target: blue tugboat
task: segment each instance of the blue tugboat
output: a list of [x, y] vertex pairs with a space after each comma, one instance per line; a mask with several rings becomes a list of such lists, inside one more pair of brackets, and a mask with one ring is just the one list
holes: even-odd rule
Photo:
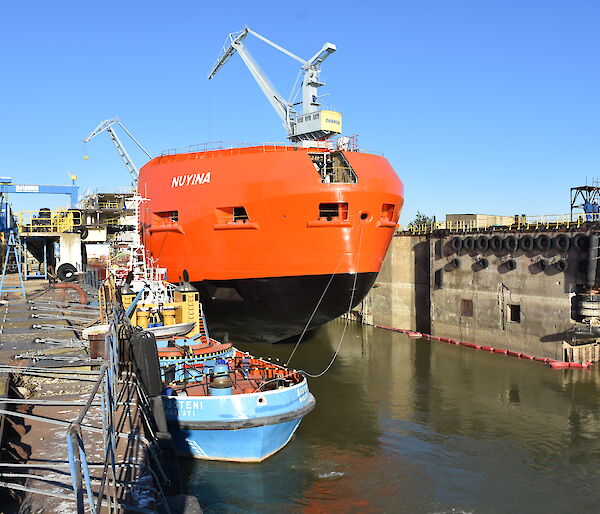
[[[228, 343], [220, 343], [209, 336], [199, 298], [198, 291], [189, 284], [187, 271], [182, 284], [176, 287], [168, 285], [163, 281], [145, 280], [145, 287], [150, 292], [140, 304], [144, 289], [137, 293], [127, 286], [123, 295], [127, 305], [127, 315], [132, 317], [132, 323], [153, 334], [163, 386], [162, 399], [169, 429], [179, 455], [202, 459], [245, 462], [260, 462], [284, 447], [290, 440], [304, 416], [315, 407], [315, 397], [309, 392], [306, 377], [298, 372], [240, 351]], [[149, 316], [150, 312], [162, 315], [163, 321], [150, 327]], [[175, 337], [187, 333], [187, 337]]]
[[185, 360], [178, 363], [173, 376], [177, 378], [190, 377], [185, 380], [174, 380], [163, 390], [163, 402], [170, 431], [179, 454], [201, 459], [243, 462], [260, 462], [275, 453], [287, 444], [298, 427], [303, 417], [314, 408], [316, 401], [309, 391], [306, 378], [301, 374], [274, 363], [257, 358], [233, 348], [233, 355], [227, 358], [206, 358], [184, 372], [179, 368], [186, 365]]

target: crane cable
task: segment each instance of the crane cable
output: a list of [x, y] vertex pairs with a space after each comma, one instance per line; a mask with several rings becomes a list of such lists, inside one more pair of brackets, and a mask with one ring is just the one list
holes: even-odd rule
[[[343, 255], [341, 255], [334, 271], [331, 275], [329, 280], [320, 298], [296, 343], [285, 365], [288, 366], [309, 326], [334, 278], [343, 258]], [[350, 301], [347, 313], [350, 313], [355, 295], [358, 272], [358, 268], [360, 260], [360, 256], [364, 223], [361, 223], [358, 239], [357, 258], [352, 290]], [[342, 344], [349, 321], [347, 316], [338, 345], [330, 362], [322, 372], [316, 375], [312, 375], [305, 371], [300, 370], [302, 373], [312, 378], [318, 378], [326, 373], [332, 366], [336, 359]]]

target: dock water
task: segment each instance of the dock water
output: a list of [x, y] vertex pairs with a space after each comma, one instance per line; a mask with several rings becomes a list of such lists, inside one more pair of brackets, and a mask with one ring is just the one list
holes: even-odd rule
[[[598, 368], [555, 370], [544, 364], [408, 336], [351, 322], [346, 329], [338, 358], [325, 376], [310, 379], [310, 387], [318, 401], [315, 410], [306, 417], [289, 445], [259, 466], [193, 461], [181, 461], [185, 488], [199, 497], [206, 512], [260, 513], [307, 512], [388, 512], [414, 514], [437, 513], [594, 512], [600, 501], [595, 479], [600, 471], [598, 452], [600, 448], [600, 374]], [[337, 320], [323, 327], [310, 339], [300, 345], [290, 364], [316, 375], [327, 367], [344, 331], [345, 321]], [[285, 361], [291, 355], [291, 345], [240, 345], [243, 349]]]

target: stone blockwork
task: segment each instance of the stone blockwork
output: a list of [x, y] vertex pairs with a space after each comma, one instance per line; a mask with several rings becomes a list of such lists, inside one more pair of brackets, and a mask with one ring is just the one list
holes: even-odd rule
[[[585, 283], [588, 250], [577, 248], [574, 242], [577, 232], [567, 233], [570, 243], [568, 251], [554, 249], [508, 250], [454, 250], [451, 239], [458, 236], [464, 244], [466, 237], [491, 239], [492, 234], [424, 235], [398, 235], [394, 237], [384, 265], [372, 290], [358, 309], [365, 321], [378, 325], [409, 329], [449, 338], [560, 360], [565, 360], [564, 341], [567, 337], [566, 332], [574, 327], [575, 322], [572, 318], [572, 299], [578, 286]], [[543, 233], [554, 239], [559, 232], [509, 232], [496, 234], [503, 240], [511, 236], [521, 239], [527, 236], [535, 238]], [[480, 247], [485, 247], [487, 242], [481, 241]]]

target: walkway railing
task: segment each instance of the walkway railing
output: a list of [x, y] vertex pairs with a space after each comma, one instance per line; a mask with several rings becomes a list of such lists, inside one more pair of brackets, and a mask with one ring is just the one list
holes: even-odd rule
[[[0, 487], [74, 501], [78, 514], [88, 511], [94, 514], [100, 513], [105, 505], [109, 512], [120, 512], [124, 510], [146, 513], [156, 512], [151, 508], [144, 508], [126, 503], [127, 491], [135, 488], [148, 492], [160, 504], [163, 512], [170, 512], [162, 487], [170, 482], [162, 468], [153, 443], [157, 440], [149, 416], [149, 402], [133, 373], [127, 371], [122, 378], [120, 374], [118, 326], [123, 314], [114, 310], [105, 342], [105, 361], [98, 371], [71, 370], [0, 365], [0, 372], [11, 372], [47, 378], [57, 377], [63, 380], [71, 380], [94, 383], [85, 402], [38, 399], [1, 399], [1, 403], [11, 405], [82, 406], [77, 418], [72, 422], [0, 408], [0, 414], [61, 426], [65, 428], [72, 493], [64, 493], [5, 480], [24, 479], [47, 482], [43, 476], [32, 471], [48, 469], [49, 464], [43, 465], [43, 461], [22, 463], [0, 462]], [[154, 480], [155, 487], [119, 480], [118, 470], [137, 466], [146, 468]], [[102, 462], [89, 462], [90, 451], [86, 448], [84, 434], [102, 434]], [[151, 462], [135, 462], [130, 444], [144, 445]], [[85, 422], [90, 416], [92, 407], [101, 407], [101, 428]], [[126, 439], [128, 447], [122, 454], [128, 458], [124, 463], [117, 460], [117, 438]], [[135, 431], [125, 429], [126, 420], [139, 419], [141, 424]], [[5, 472], [5, 469], [13, 470], [26, 469], [26, 473]], [[52, 467], [60, 470], [64, 465], [52, 461]], [[101, 476], [92, 474], [91, 470], [101, 468]], [[110, 289], [105, 295], [110, 303], [113, 294]], [[139, 413], [134, 417], [130, 410], [134, 405]], [[67, 489], [67, 484], [60, 484]]]

